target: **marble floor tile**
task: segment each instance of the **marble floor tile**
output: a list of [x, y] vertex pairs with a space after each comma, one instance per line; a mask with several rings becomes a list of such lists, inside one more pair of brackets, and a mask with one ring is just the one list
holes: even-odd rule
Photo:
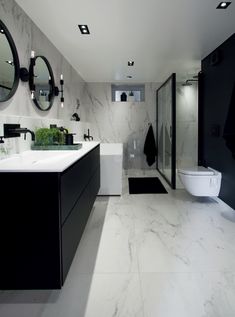
[[106, 202], [98, 200], [96, 201], [91, 215], [79, 246], [74, 260], [76, 263], [77, 273], [89, 274], [96, 273], [123, 273], [138, 272], [134, 225], [134, 221], [132, 218], [131, 207], [127, 204], [122, 203], [118, 205], [114, 202], [110, 201]]
[[133, 206], [131, 202], [127, 201], [128, 202], [113, 200], [111, 197], [108, 204], [108, 207], [105, 219], [105, 228], [115, 229], [119, 229], [126, 228], [133, 232], [134, 229], [134, 215]]
[[[85, 236], [77, 251], [75, 259], [78, 273], [123, 273], [138, 272], [137, 256], [136, 251], [136, 247], [134, 239], [134, 230], [130, 230], [125, 228], [119, 229], [111, 228], [107, 228], [102, 231], [102, 233], [99, 239], [97, 233], [87, 231]], [[96, 236], [97, 240], [94, 240]]]
[[233, 229], [234, 224], [224, 219], [214, 207], [214, 205], [201, 204], [199, 208], [195, 203], [191, 208], [181, 208], [168, 202], [164, 205], [159, 204], [152, 201], [150, 205], [136, 207], [135, 228], [138, 260], [140, 272], [186, 272], [209, 271], [233, 271], [235, 266], [235, 246], [233, 242], [235, 238], [235, 233]]
[[154, 317], [158, 316], [171, 317], [230, 317], [235, 316], [235, 273], [223, 273], [217, 272], [215, 273], [142, 273], [141, 276], [142, 291], [144, 301], [145, 317]]
[[61, 291], [32, 291], [10, 292], [5, 292], [5, 295], [1, 294], [0, 309], [0, 316], [3, 317], [101, 317], [109, 317], [113, 316], [128, 317], [144, 317], [143, 310], [143, 304], [141, 295], [139, 274], [96, 274], [92, 275], [82, 274], [69, 274], [65, 284]]

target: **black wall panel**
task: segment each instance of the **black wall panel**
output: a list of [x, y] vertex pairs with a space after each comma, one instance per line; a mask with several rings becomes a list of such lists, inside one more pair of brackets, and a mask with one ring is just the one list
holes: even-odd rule
[[199, 126], [199, 160], [204, 166], [208, 166], [222, 172], [222, 184], [220, 194], [220, 198], [235, 209], [235, 156], [232, 150], [231, 144], [235, 144], [235, 116], [231, 115], [235, 113], [235, 60], [235, 34], [234, 34], [210, 54], [202, 60], [202, 72], [200, 79]]

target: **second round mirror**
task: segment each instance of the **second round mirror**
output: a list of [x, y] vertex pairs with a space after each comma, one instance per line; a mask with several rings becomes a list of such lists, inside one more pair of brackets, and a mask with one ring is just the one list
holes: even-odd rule
[[34, 90], [34, 97], [33, 99], [35, 104], [40, 110], [45, 111], [49, 110], [52, 106], [54, 99], [55, 94], [54, 93], [55, 88], [54, 79], [53, 73], [50, 65], [48, 60], [43, 56], [38, 56], [34, 58], [36, 59], [31, 60], [30, 71], [30, 80], [29, 82], [31, 90]]

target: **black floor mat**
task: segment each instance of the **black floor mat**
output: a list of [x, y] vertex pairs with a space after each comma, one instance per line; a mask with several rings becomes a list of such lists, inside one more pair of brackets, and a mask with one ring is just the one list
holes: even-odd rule
[[155, 193], [159, 193], [163, 194], [167, 193], [166, 189], [165, 189], [160, 180], [156, 177], [141, 177], [143, 178], [138, 177], [132, 178], [128, 178], [129, 184], [129, 193], [132, 194], [142, 194]]

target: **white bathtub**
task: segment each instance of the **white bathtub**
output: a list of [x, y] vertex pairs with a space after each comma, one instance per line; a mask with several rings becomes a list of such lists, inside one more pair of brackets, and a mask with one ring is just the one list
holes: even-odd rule
[[101, 178], [101, 182], [100, 189], [98, 195], [122, 195], [122, 177], [123, 147], [123, 143], [100, 143], [100, 162]]

